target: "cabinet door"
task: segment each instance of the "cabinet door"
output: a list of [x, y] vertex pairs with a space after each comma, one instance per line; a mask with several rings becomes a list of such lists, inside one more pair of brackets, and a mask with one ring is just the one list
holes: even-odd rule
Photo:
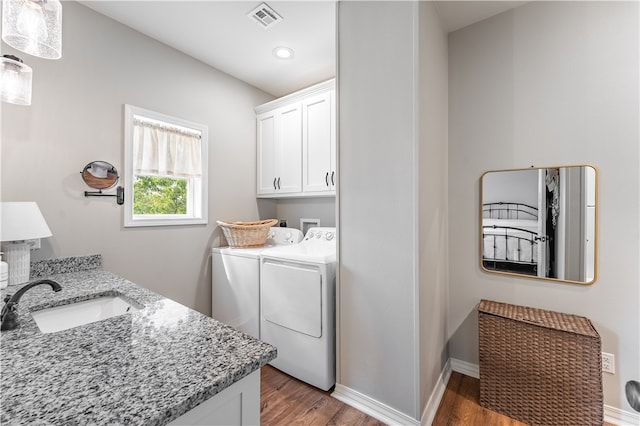
[[276, 111], [270, 111], [257, 116], [257, 194], [271, 194], [277, 191], [276, 158], [279, 145], [276, 139], [277, 117]]
[[302, 168], [301, 164], [302, 152], [302, 126], [301, 107], [299, 102], [294, 104], [278, 109], [279, 127], [277, 128], [279, 147], [277, 151], [276, 170], [277, 177], [276, 184], [278, 193], [299, 193], [302, 189]]
[[303, 192], [327, 192], [335, 190], [335, 128], [332, 103], [332, 91], [304, 100], [302, 104], [303, 114]]

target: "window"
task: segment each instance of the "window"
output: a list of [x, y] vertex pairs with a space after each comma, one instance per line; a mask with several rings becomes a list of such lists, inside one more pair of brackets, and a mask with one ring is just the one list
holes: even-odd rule
[[207, 188], [208, 130], [207, 126], [191, 122], [129, 105], [125, 105], [125, 204], [124, 227], [206, 224], [208, 219]]

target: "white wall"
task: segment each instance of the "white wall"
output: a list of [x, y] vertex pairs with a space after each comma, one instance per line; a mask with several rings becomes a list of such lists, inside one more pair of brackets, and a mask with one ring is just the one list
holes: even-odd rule
[[[582, 315], [591, 319], [602, 338], [603, 350], [616, 354], [617, 367], [615, 375], [604, 374], [605, 403], [632, 412], [624, 395], [624, 382], [640, 378], [639, 314], [640, 310], [639, 239], [639, 54], [639, 4], [635, 2], [532, 2], [449, 35], [449, 155], [450, 269], [449, 348], [451, 356], [472, 363], [478, 363], [476, 306], [482, 298]], [[599, 278], [593, 286], [586, 286], [507, 277], [481, 272], [478, 260], [479, 177], [487, 170], [587, 163], [599, 168]]]
[[320, 226], [332, 227], [336, 227], [336, 206], [335, 197], [321, 197], [319, 198], [293, 198], [281, 199], [277, 201], [277, 218], [286, 220], [289, 227], [300, 229], [300, 218], [320, 219]]
[[419, 419], [418, 381], [416, 241], [417, 219], [416, 191], [417, 183], [416, 79], [414, 58], [416, 34], [415, 15], [418, 6], [410, 2], [340, 2], [338, 22], [339, 162], [339, 261], [339, 335], [337, 361], [339, 365], [338, 383], [368, 396], [414, 418]]
[[418, 187], [419, 205], [418, 249], [419, 271], [420, 405], [420, 410], [424, 410], [435, 388], [439, 377], [447, 361], [446, 311], [448, 304], [448, 178], [447, 170], [448, 158], [448, 60], [446, 32], [442, 29], [433, 2], [419, 2], [419, 42], [418, 46], [420, 94], [417, 120], [419, 124], [419, 153], [418, 157], [419, 173]]
[[[255, 201], [255, 125], [254, 106], [269, 101], [272, 97], [74, 2], [65, 2], [63, 24], [63, 58], [55, 62], [18, 54], [34, 69], [33, 103], [29, 108], [2, 103], [2, 201], [37, 201], [53, 233], [53, 237], [43, 240], [43, 249], [33, 252], [34, 259], [102, 253], [105, 268], [148, 288], [205, 313], [210, 313], [210, 275], [209, 248], [221, 237], [214, 220], [221, 219], [249, 220], [276, 216], [275, 201]], [[107, 160], [123, 171], [123, 107], [126, 103], [204, 124], [209, 126], [209, 224], [205, 226], [150, 228], [122, 228], [122, 209], [113, 198], [84, 198], [83, 192], [86, 188], [78, 173], [92, 160]], [[15, 53], [3, 44], [4, 53]]]
[[446, 361], [447, 249], [447, 41], [431, 2], [339, 2], [339, 169], [340, 173], [339, 202], [340, 241], [338, 383], [363, 394], [413, 419], [420, 420]]
[[524, 170], [504, 172], [490, 172], [483, 175], [481, 184], [482, 188], [483, 203], [509, 202], [510, 203], [523, 203], [535, 207], [538, 205], [538, 169]]

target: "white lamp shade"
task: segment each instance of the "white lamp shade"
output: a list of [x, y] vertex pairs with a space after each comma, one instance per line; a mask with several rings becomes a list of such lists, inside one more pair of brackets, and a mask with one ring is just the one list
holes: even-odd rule
[[59, 0], [2, 0], [2, 39], [10, 46], [28, 54], [47, 59], [61, 59], [62, 7]]
[[18, 241], [48, 237], [52, 234], [36, 203], [34, 202], [2, 202], [0, 213], [0, 241]]
[[4, 56], [0, 58], [0, 100], [6, 102], [19, 105], [30, 105], [32, 94], [32, 69], [17, 58], [12, 56]]

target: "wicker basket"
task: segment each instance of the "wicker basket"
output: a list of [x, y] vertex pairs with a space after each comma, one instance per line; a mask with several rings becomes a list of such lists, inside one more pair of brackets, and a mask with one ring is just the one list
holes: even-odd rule
[[600, 336], [587, 318], [555, 312], [483, 300], [479, 306], [479, 356], [480, 378], [480, 405], [531, 425], [603, 425], [603, 401]]
[[223, 232], [230, 247], [258, 247], [264, 245], [269, 231], [270, 227], [278, 223], [278, 219], [269, 219], [267, 220], [248, 222], [229, 222], [217, 221]]

